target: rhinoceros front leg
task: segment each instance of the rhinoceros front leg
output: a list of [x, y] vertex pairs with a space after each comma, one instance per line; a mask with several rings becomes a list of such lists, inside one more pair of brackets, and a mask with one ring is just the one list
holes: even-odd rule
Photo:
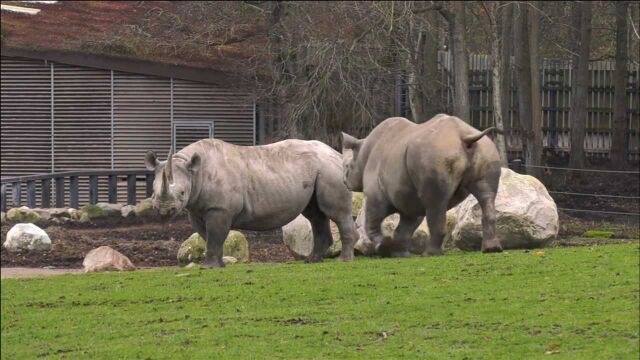
[[374, 247], [373, 251], [367, 251], [367, 253], [377, 253], [380, 246], [385, 242], [391, 241], [391, 239], [385, 239], [381, 229], [382, 222], [391, 212], [391, 207], [387, 200], [378, 195], [372, 194], [367, 194], [367, 198], [365, 208], [365, 229], [370, 242], [371, 246]]
[[203, 268], [212, 268], [225, 267], [222, 259], [224, 242], [230, 230], [231, 218], [228, 213], [218, 210], [209, 210], [204, 217], [204, 222], [206, 225], [206, 231], [207, 251], [204, 263], [202, 265]]

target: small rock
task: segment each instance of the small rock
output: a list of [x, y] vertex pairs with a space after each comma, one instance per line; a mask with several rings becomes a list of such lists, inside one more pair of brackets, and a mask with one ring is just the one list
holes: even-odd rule
[[135, 211], [136, 207], [133, 205], [126, 205], [121, 207], [121, 216], [124, 218], [133, 217], [136, 215]]
[[158, 211], [153, 208], [151, 197], [143, 200], [135, 206], [134, 212], [137, 217], [154, 217], [158, 216]]
[[[102, 203], [98, 203], [94, 205], [90, 204], [83, 206], [80, 210], [82, 213], [87, 215], [90, 220], [106, 218], [111, 217], [120, 217], [121, 215], [120, 208], [121, 210], [122, 205], [116, 204]], [[82, 214], [79, 218], [82, 219]]]
[[363, 193], [361, 192], [352, 192], [352, 217], [355, 219], [358, 215], [363, 207], [364, 201], [365, 198]]
[[54, 266], [44, 266], [43, 269], [56, 269], [56, 267]]
[[3, 245], [7, 250], [12, 251], [22, 250], [43, 251], [50, 250], [52, 246], [51, 240], [46, 232], [34, 224], [28, 223], [20, 223], [13, 226], [6, 235], [6, 240]]
[[87, 272], [116, 271], [127, 271], [134, 270], [135, 267], [129, 259], [119, 252], [107, 246], [102, 246], [92, 250], [85, 256], [83, 263], [84, 271]]
[[178, 263], [181, 265], [196, 262], [194, 263], [199, 263], [203, 261], [205, 257], [206, 251], [206, 241], [200, 237], [198, 233], [193, 233], [188, 239], [183, 242], [178, 250], [177, 257]]
[[25, 206], [22, 207], [9, 209], [6, 215], [7, 221], [15, 223], [36, 223], [41, 220], [41, 216], [36, 212], [29, 208]]
[[90, 216], [86, 213], [80, 211], [80, 216], [78, 221], [81, 223], [87, 223], [91, 222], [91, 220]]
[[236, 257], [228, 256], [223, 256], [223, 262], [225, 265], [234, 264], [238, 262], [238, 259], [234, 258]]
[[[187, 264], [192, 262], [199, 263], [205, 259], [206, 253], [206, 241], [197, 233], [193, 233], [189, 238], [182, 243], [178, 251], [177, 258], [179, 265]], [[231, 257], [235, 258], [237, 262], [245, 263], [250, 261], [250, 257], [247, 239], [241, 232], [231, 230], [225, 241], [223, 248], [223, 256]]]
[[235, 258], [239, 261], [237, 262], [246, 263], [250, 261], [250, 256], [248, 242], [245, 236], [239, 231], [231, 230], [228, 235], [225, 241], [223, 248], [223, 256], [230, 256]]
[[193, 262], [189, 263], [189, 264], [184, 267], [188, 269], [192, 268], [199, 267], [199, 265]]

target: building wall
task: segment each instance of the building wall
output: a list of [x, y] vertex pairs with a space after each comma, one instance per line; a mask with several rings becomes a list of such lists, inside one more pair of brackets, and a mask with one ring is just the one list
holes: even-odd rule
[[28, 59], [2, 56], [1, 61], [1, 136], [0, 161], [2, 177], [85, 169], [139, 169], [144, 167], [144, 153], [154, 149], [161, 159], [165, 157], [171, 147], [180, 148], [208, 135], [238, 145], [255, 145], [255, 126], [254, 103], [249, 96], [209, 84], [92, 68]]

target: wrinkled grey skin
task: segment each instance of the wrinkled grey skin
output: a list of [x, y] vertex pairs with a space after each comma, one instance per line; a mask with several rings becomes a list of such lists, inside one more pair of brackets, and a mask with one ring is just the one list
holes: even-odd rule
[[342, 244], [341, 260], [353, 259], [353, 248], [357, 235], [351, 213], [351, 193], [342, 181], [342, 166], [340, 154], [321, 142], [315, 141], [287, 140], [264, 146], [236, 146], [216, 139], [205, 139], [189, 145], [163, 162], [157, 160], [155, 153], [148, 152], [145, 159], [147, 168], [155, 171], [153, 205], [164, 215], [172, 215], [186, 208], [193, 228], [207, 241], [207, 254], [203, 267], [224, 267], [222, 256], [223, 244], [230, 229], [259, 230], [270, 230], [285, 225], [302, 213], [311, 223], [314, 236], [314, 247], [306, 262], [320, 262], [332, 242], [329, 220], [333, 220], [339, 228]]
[[[500, 252], [502, 248], [495, 231], [496, 212], [494, 204], [501, 172], [500, 160], [495, 144], [484, 135], [494, 128], [481, 132], [456, 117], [440, 114], [422, 124], [416, 124], [404, 118], [389, 118], [382, 122], [364, 139], [359, 140], [343, 132], [343, 154], [344, 182], [351, 191], [363, 191], [366, 196], [366, 231], [375, 247], [374, 251], [383, 256], [408, 256], [410, 237], [426, 215], [431, 237], [426, 250], [426, 255], [441, 255], [446, 225], [446, 211], [460, 203], [471, 193], [477, 198], [482, 210], [483, 235], [482, 250], [486, 252]], [[400, 213], [400, 220], [392, 240], [383, 238], [380, 223], [391, 213]]]

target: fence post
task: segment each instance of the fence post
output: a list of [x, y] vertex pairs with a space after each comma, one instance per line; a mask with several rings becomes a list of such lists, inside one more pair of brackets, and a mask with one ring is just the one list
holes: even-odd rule
[[98, 201], [98, 177], [95, 175], [90, 175], [89, 178], [89, 200], [90, 204], [95, 205]]
[[49, 208], [51, 204], [51, 180], [52, 179], [48, 178], [47, 179], [43, 179], [41, 180], [42, 192], [41, 206], [44, 208]]
[[153, 174], [148, 174], [145, 176], [146, 184], [146, 197], [148, 198], [152, 196], [153, 194], [153, 190], [154, 174], [152, 173]]
[[55, 191], [56, 203], [56, 207], [61, 208], [65, 206], [64, 199], [64, 177], [56, 177], [54, 181], [55, 181]]
[[108, 202], [113, 204], [117, 203], [117, 175], [109, 175], [108, 178]]
[[71, 176], [70, 179], [70, 187], [69, 191], [70, 195], [70, 207], [77, 209], [79, 204], [78, 197], [79, 188], [78, 183], [78, 177], [76, 176]]
[[36, 206], [36, 190], [35, 181], [33, 180], [27, 182], [27, 206], [30, 208], [35, 208]]
[[0, 190], [0, 211], [5, 212], [7, 211], [6, 200], [6, 185], [1, 185]]
[[130, 205], [135, 205], [136, 203], [136, 175], [129, 174], [128, 176], [127, 174], [127, 203]]
[[15, 182], [13, 183], [12, 184], [12, 198], [14, 207], [21, 207], [21, 183], [19, 182]]

